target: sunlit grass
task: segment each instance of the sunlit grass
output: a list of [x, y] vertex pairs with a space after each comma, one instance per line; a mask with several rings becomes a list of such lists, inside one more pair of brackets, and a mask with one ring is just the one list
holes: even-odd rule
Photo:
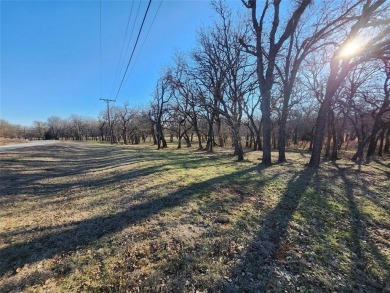
[[149, 145], [131, 146], [115, 146], [90, 143], [51, 146], [31, 151], [25, 149], [1, 154], [2, 182], [0, 202], [0, 259], [5, 260], [0, 265], [0, 291], [18, 290], [25, 291], [71, 291], [192, 292], [209, 290], [231, 292], [275, 290], [300, 291], [335, 291], [385, 288], [389, 261], [389, 214], [385, 207], [390, 204], [386, 191], [388, 175], [377, 167], [389, 170], [389, 166], [377, 164], [358, 166], [342, 160], [334, 164], [327, 161], [319, 171], [307, 169], [308, 154], [304, 151], [288, 152], [288, 163], [267, 168], [259, 167], [260, 152], [247, 152], [245, 162], [237, 162], [228, 149], [217, 149], [215, 154], [188, 149], [176, 150], [173, 145], [169, 149], [158, 151]]

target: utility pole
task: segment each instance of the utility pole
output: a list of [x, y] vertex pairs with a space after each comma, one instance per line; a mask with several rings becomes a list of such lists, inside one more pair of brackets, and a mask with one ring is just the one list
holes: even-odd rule
[[115, 100], [110, 99], [106, 99], [100, 98], [100, 100], [105, 101], [107, 105], [107, 111], [108, 123], [110, 131], [110, 141], [112, 145], [113, 143], [113, 129], [111, 123], [110, 116], [109, 103], [111, 102], [115, 102]]

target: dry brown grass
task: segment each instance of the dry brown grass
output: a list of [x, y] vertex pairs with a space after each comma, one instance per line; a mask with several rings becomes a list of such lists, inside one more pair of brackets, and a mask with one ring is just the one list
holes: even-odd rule
[[345, 160], [324, 163], [319, 170], [307, 169], [308, 153], [301, 151], [288, 153], [289, 163], [264, 169], [258, 166], [260, 153], [248, 152], [245, 162], [239, 163], [229, 154], [230, 150], [217, 150], [216, 155], [192, 150], [169, 150], [157, 151], [151, 146], [122, 146], [64, 143], [62, 144], [0, 153], [1, 180], [0, 195], [0, 291], [51, 292], [193, 292], [220, 291], [224, 292], [295, 291], [354, 291], [371, 292], [389, 289], [390, 231], [389, 200], [388, 196], [390, 169], [388, 161], [378, 161], [368, 165], [358, 166]]
[[24, 139], [20, 139], [14, 138], [15, 139], [0, 137], [0, 146], [14, 144], [16, 144], [25, 143], [29, 141]]

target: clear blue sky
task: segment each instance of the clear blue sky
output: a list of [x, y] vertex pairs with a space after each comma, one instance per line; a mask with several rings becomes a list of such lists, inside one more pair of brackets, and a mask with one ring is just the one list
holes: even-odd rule
[[[44, 121], [49, 117], [54, 115], [66, 118], [73, 114], [95, 117], [105, 108], [105, 104], [100, 100], [100, 56], [99, 51], [100, 1], [7, 1], [1, 0], [1, 90], [0, 118], [16, 124], [30, 125], [34, 119]], [[117, 104], [121, 105], [127, 101], [133, 106], [149, 104], [156, 81], [163, 67], [170, 64], [175, 50], [186, 51], [194, 47], [196, 40], [196, 31], [203, 25], [210, 25], [214, 20], [214, 13], [208, 0], [188, 1], [180, 1], [164, 0], [145, 44], [144, 40], [161, 1], [154, 0], [151, 5], [137, 49], [129, 68], [128, 77], [117, 99]], [[104, 0], [102, 6], [102, 98], [114, 98], [120, 82], [113, 86], [129, 15], [133, 1], [110, 1]], [[148, 1], [134, 1], [128, 35], [129, 37], [139, 4], [140, 10], [131, 41], [124, 63], [128, 62]], [[238, 0], [228, 1], [229, 6], [241, 6]], [[124, 67], [119, 75], [119, 79], [123, 77]]]

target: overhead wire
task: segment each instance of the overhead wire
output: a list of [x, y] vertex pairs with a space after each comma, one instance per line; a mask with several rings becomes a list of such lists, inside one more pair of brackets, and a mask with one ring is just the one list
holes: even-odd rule
[[140, 56], [144, 46], [148, 37], [152, 27], [157, 17], [159, 11], [162, 4], [163, 0], [161, 0], [156, 12], [150, 26], [149, 27], [148, 31], [145, 38], [137, 55], [132, 67], [131, 68], [128, 76], [125, 82], [126, 82], [128, 78], [130, 78], [131, 75]]
[[[122, 59], [124, 59], [123, 52], [124, 46], [126, 42], [127, 34], [129, 26], [132, 13], [134, 4], [134, 1], [131, 2], [131, 7], [130, 12], [128, 18], [126, 29], [122, 44], [120, 55], [118, 62], [117, 68], [114, 80], [112, 86], [111, 92], [113, 95], [114, 91], [114, 87], [117, 80]], [[130, 42], [131, 37], [131, 35], [129, 40]], [[127, 53], [127, 50], [126, 51]]]
[[[137, 22], [140, 9], [142, 1], [139, 1], [139, 3], [132, 27], [131, 31], [127, 44], [125, 52], [120, 60], [119, 65], [120, 63], [120, 68], [118, 73], [119, 75], [119, 72], [122, 72], [125, 65], [125, 59], [129, 50], [135, 26]], [[115, 93], [114, 90], [115, 86], [117, 83], [117, 77], [119, 78], [119, 76], [115, 77], [114, 84], [113, 83], [114, 88], [112, 90], [111, 95], [112, 97]]]
[[134, 30], [136, 22], [138, 18], [138, 16], [140, 9], [142, 1], [140, 1], [138, 7], [136, 17], [133, 23], [132, 29], [130, 35], [129, 41], [126, 49], [126, 54], [127, 52], [127, 51], [129, 47], [131, 39], [133, 35]]
[[124, 74], [117, 92], [115, 98], [115, 102], [117, 98], [121, 89], [127, 73], [129, 66], [131, 62], [136, 48], [139, 40], [140, 35], [142, 31], [146, 17], [148, 13], [152, 0], [149, 0], [149, 2], [145, 13], [137, 36], [136, 41], [133, 48], [131, 55], [129, 60]]
[[99, 94], [101, 99], [102, 97], [102, 0], [100, 0], [99, 3], [99, 69], [100, 73], [99, 80]]

